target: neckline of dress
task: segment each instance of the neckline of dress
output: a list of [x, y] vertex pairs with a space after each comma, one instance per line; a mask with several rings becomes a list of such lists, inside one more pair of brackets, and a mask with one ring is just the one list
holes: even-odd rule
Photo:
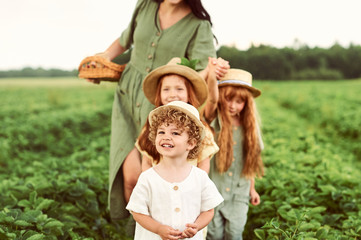
[[192, 14], [192, 11], [191, 11], [175, 23], [174, 24], [170, 26], [165, 29], [162, 29], [160, 25], [159, 12], [159, 6], [158, 6], [155, 13], [156, 22], [157, 28], [160, 32], [164, 32], [168, 31], [168, 30], [173, 28], [174, 26], [179, 24], [187, 18]]

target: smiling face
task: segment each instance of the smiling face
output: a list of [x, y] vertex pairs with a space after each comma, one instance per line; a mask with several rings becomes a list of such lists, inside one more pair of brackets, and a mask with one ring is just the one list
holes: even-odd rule
[[182, 129], [179, 129], [176, 124], [172, 123], [167, 124], [161, 124], [158, 128], [156, 133], [155, 144], [157, 151], [165, 158], [182, 158], [187, 159], [188, 154], [190, 150], [192, 150], [195, 146], [192, 140], [189, 144], [189, 136], [187, 132]]
[[183, 77], [178, 75], [173, 74], [171, 75], [167, 75], [163, 77], [161, 82], [162, 85], [160, 91], [161, 101], [162, 105], [165, 105], [173, 101], [179, 101], [188, 102], [188, 92], [185, 84], [186, 78]]

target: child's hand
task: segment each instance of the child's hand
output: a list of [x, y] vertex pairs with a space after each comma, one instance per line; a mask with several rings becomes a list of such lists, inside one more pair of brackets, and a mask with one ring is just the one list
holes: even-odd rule
[[182, 233], [181, 237], [184, 238], [190, 238], [197, 234], [198, 230], [198, 228], [197, 224], [193, 223], [189, 223], [191, 224], [186, 224], [186, 228]]
[[158, 228], [157, 233], [161, 238], [163, 240], [176, 240], [181, 238], [182, 232], [181, 232], [178, 230], [176, 230], [169, 226], [165, 225], [162, 225]]
[[255, 189], [251, 189], [250, 192], [250, 203], [255, 206], [256, 206], [260, 204], [260, 197], [256, 190]]
[[[219, 57], [220, 58], [216, 59], [216, 68], [215, 70], [217, 79], [219, 79], [225, 76], [225, 75], [230, 67], [229, 62]], [[213, 58], [212, 60], [214, 60]]]

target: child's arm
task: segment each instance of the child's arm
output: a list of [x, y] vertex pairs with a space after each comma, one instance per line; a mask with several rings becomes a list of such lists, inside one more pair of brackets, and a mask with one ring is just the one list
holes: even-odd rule
[[255, 189], [255, 182], [254, 178], [251, 179], [250, 194], [250, 199], [251, 197], [250, 201], [252, 205], [256, 206], [260, 204], [260, 197], [259, 195]]
[[151, 217], [151, 216], [138, 213], [132, 212], [133, 217], [136, 222], [138, 223], [144, 228], [158, 235], [163, 239], [168, 239], [175, 240], [179, 239], [182, 234], [182, 232], [181, 232], [170, 227], [171, 226], [164, 225], [158, 222]]
[[214, 215], [214, 209], [213, 209], [203, 212], [202, 211], [194, 223], [190, 223], [186, 224], [186, 228], [183, 232], [182, 234], [182, 238], [190, 238], [194, 236], [199, 231], [208, 225], [212, 219]]
[[210, 158], [207, 158], [203, 160], [202, 161], [197, 163], [197, 167], [203, 170], [208, 174], [210, 169]]
[[208, 70], [208, 74], [207, 75], [206, 80], [208, 87], [208, 97], [204, 110], [204, 115], [205, 119], [209, 124], [216, 116], [216, 111], [218, 99], [218, 87], [216, 73], [216, 68], [217, 60], [213, 58], [209, 58], [208, 64], [206, 69]]

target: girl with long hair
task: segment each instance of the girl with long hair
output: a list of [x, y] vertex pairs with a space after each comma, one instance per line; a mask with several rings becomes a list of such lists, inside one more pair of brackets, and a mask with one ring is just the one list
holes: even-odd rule
[[242, 235], [247, 218], [248, 206], [249, 202], [253, 205], [258, 205], [260, 202], [260, 197], [255, 188], [254, 181], [255, 177], [262, 177], [264, 173], [263, 164], [261, 157], [261, 152], [263, 148], [263, 143], [261, 138], [257, 112], [254, 99], [262, 93], [252, 85], [252, 76], [249, 72], [238, 69], [229, 69], [226, 75], [218, 81], [218, 87], [214, 77], [208, 79], [214, 79], [208, 82], [209, 87], [216, 92], [218, 90], [214, 104], [208, 104], [205, 109], [204, 114], [206, 120], [210, 122], [216, 133], [216, 141], [220, 149], [210, 167], [210, 178], [214, 181], [225, 200], [223, 204], [219, 206], [215, 209], [215, 215], [208, 227], [207, 239], [211, 240], [224, 239], [242, 239]]
[[[181, 101], [186, 102], [199, 109], [203, 104], [207, 104], [206, 101], [208, 97], [208, 88], [204, 79], [195, 71], [191, 67], [180, 65], [180, 58], [174, 58], [166, 65], [158, 68], [148, 74], [144, 80], [143, 87], [144, 92], [149, 101], [157, 107], [161, 106], [173, 101]], [[142, 169], [143, 171], [159, 163], [161, 159], [159, 154], [150, 142], [148, 137], [149, 133], [149, 122], [147, 122], [144, 127], [136, 143], [137, 148], [143, 156], [142, 165]], [[208, 125], [204, 122], [206, 126], [206, 136], [202, 142], [200, 153], [197, 159], [192, 159], [193, 164], [204, 170], [208, 173], [210, 164], [210, 158], [218, 151], [218, 147], [214, 141], [213, 135]], [[218, 64], [220, 69], [228, 69], [229, 67], [228, 62], [223, 61], [223, 59], [217, 59], [209, 58], [209, 64], [207, 64], [217, 68]], [[208, 67], [204, 70], [208, 72]]]

